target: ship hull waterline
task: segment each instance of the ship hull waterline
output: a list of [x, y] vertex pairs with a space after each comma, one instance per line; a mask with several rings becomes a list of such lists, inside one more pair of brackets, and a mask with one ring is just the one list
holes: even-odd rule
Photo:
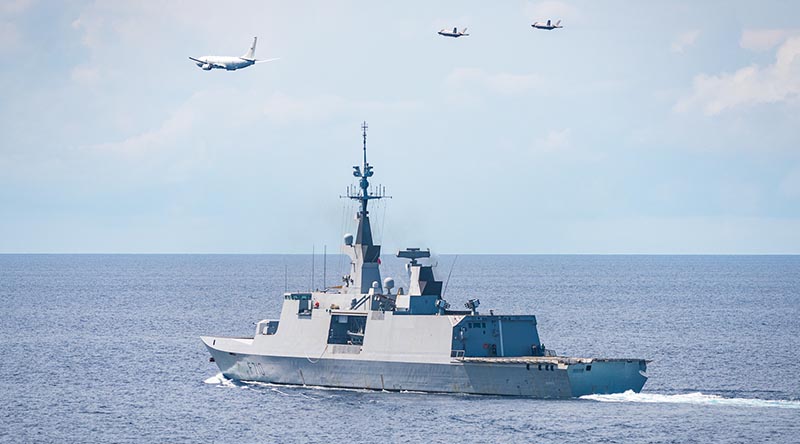
[[516, 396], [546, 399], [568, 399], [585, 395], [621, 393], [630, 390], [639, 393], [647, 379], [645, 375], [646, 361], [617, 359], [592, 361], [588, 372], [585, 364], [567, 365], [497, 362], [488, 359], [483, 362], [467, 362], [455, 360], [449, 363], [424, 363], [379, 361], [337, 358], [320, 358], [256, 355], [229, 352], [206, 345], [224, 377], [234, 380], [291, 385], [374, 390]]

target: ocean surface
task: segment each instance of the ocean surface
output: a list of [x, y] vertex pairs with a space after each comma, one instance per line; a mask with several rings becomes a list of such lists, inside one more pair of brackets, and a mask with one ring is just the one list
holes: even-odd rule
[[[256, 320], [278, 317], [283, 291], [323, 286], [323, 262], [318, 255], [312, 284], [311, 255], [0, 255], [0, 369], [0, 442], [212, 442], [239, 443], [262, 442], [550, 442], [567, 443], [660, 442], [689, 443], [800, 442], [800, 256], [458, 256], [439, 256], [436, 272], [443, 281], [452, 270], [445, 296], [455, 308], [470, 298], [481, 298], [481, 310], [505, 314], [536, 314], [542, 341], [560, 354], [605, 357], [640, 357], [652, 360], [643, 392], [554, 401], [507, 397], [342, 390], [240, 383], [223, 379], [198, 338], [202, 334], [252, 335]], [[330, 254], [324, 267], [328, 285], [336, 285], [345, 261]], [[401, 262], [387, 257], [382, 271], [406, 288]]]

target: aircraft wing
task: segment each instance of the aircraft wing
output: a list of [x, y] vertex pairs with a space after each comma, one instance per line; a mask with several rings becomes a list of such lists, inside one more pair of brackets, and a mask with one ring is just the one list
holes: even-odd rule
[[219, 68], [222, 69], [228, 68], [224, 65], [205, 61], [191, 57], [188, 57], [189, 59], [198, 63], [207, 64], [213, 67]]

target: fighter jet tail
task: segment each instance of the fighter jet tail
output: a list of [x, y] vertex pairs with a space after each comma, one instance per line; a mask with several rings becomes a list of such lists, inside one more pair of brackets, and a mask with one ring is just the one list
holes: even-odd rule
[[254, 60], [255, 58], [254, 54], [255, 54], [256, 45], [257, 41], [257, 37], [254, 37], [253, 43], [252, 44], [247, 52], [240, 58], [248, 60]]

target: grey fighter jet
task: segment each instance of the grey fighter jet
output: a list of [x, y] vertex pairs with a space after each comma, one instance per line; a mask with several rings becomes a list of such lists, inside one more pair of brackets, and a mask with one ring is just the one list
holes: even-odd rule
[[546, 23], [536, 22], [534, 22], [531, 26], [536, 29], [549, 30], [551, 30], [559, 28], [563, 28], [564, 27], [560, 25], [561, 21], [562, 20], [558, 20], [555, 24], [551, 24], [551, 20], [548, 19]]
[[437, 33], [442, 36], [449, 37], [457, 38], [463, 36], [468, 36], [470, 35], [466, 33], [467, 29], [466, 26], [460, 33], [456, 27], [454, 27], [451, 32], [444, 29], [441, 30]]

